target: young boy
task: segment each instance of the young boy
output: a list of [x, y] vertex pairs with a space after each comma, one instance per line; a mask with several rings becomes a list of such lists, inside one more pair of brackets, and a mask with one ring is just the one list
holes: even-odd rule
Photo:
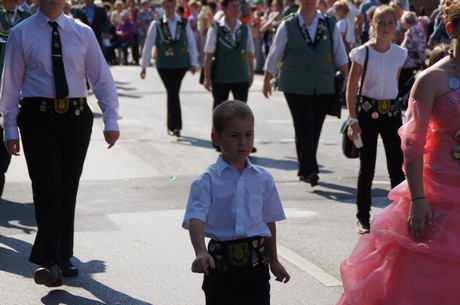
[[[213, 118], [213, 130], [211, 135], [213, 143], [221, 148], [221, 153], [216, 162], [194, 181], [192, 185], [182, 226], [189, 230], [191, 241], [195, 251], [196, 257], [192, 264], [192, 272], [205, 274], [202, 288], [205, 293], [207, 305], [270, 305], [269, 266], [277, 281], [287, 283], [290, 277], [284, 267], [278, 260], [276, 245], [276, 221], [283, 220], [285, 216], [273, 178], [267, 171], [252, 164], [248, 158], [253, 145], [254, 135], [254, 115], [245, 103], [238, 101], [226, 101], [214, 109]], [[211, 238], [206, 249], [205, 237]]]

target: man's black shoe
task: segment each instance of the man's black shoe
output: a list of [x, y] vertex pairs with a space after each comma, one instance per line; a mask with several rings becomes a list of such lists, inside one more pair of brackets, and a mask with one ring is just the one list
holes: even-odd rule
[[73, 265], [70, 261], [65, 261], [58, 266], [60, 267], [62, 274], [62, 276], [69, 277], [77, 276], [79, 272], [79, 269]]
[[299, 180], [307, 183], [311, 183], [309, 184], [313, 187], [317, 185], [318, 185], [319, 178], [318, 174], [314, 173], [306, 177], [302, 175], [299, 176]]

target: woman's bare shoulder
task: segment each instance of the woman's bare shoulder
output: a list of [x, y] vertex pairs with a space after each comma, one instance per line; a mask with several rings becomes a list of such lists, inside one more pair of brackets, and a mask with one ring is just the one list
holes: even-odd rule
[[446, 93], [451, 90], [448, 85], [449, 79], [455, 76], [455, 74], [453, 69], [448, 58], [444, 58], [434, 65], [426, 69], [420, 73], [417, 77], [410, 95], [417, 100], [424, 100], [428, 99], [433, 100], [438, 98]]

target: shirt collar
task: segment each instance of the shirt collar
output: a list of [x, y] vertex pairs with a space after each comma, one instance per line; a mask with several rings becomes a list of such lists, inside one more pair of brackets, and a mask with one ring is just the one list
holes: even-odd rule
[[[230, 32], [230, 26], [226, 23], [225, 18], [226, 17], [219, 19], [218, 23], [219, 25], [219, 26], [223, 27], [223, 26], [227, 27], [227, 30], [228, 28]], [[235, 32], [242, 24], [242, 22], [238, 19], [237, 18], [236, 23], [234, 30]]]
[[50, 20], [49, 18], [44, 15], [39, 11], [36, 15], [37, 15], [37, 21], [40, 27], [43, 28], [46, 26], [48, 26], [48, 22], [50, 21], [54, 21], [58, 24], [60, 28], [65, 29], [65, 24], [67, 20], [64, 14], [62, 13], [54, 20]]
[[[325, 20], [325, 17], [318, 9], [315, 17], [312, 22], [312, 25], [316, 24], [314, 23], [318, 24], [318, 20], [320, 19]], [[299, 8], [298, 15], [299, 24], [301, 27], [304, 23], [305, 25], [305, 21], [300, 13], [300, 9]]]
[[[223, 159], [221, 155], [220, 154], [216, 162], [217, 173], [220, 178], [222, 174], [225, 169], [230, 168], [235, 168], [229, 164]], [[251, 169], [257, 171], [257, 172], [261, 172], [260, 169], [253, 165], [249, 159], [248, 157], [247, 160], [247, 164], [246, 169]]]
[[[175, 14], [174, 21], [171, 22], [180, 22], [182, 21], [179, 15]], [[163, 22], [166, 23], [169, 21], [169, 20], [165, 14], [163, 16]]]

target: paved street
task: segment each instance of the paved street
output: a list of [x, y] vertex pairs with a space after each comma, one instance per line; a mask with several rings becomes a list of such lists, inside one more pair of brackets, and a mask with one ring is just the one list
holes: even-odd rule
[[[198, 83], [198, 75], [186, 74], [181, 91], [183, 125], [182, 138], [176, 139], [166, 134], [166, 106], [164, 89], [155, 69], [149, 67], [146, 80], [139, 78], [140, 67], [112, 67], [120, 99], [120, 126], [122, 136], [114, 148], [108, 150], [103, 139], [101, 114], [94, 96], [90, 96], [90, 104], [95, 116], [92, 138], [81, 182], [77, 206], [74, 264], [80, 268], [80, 277], [64, 279], [64, 285], [54, 290], [33, 284], [33, 274], [36, 267], [27, 261], [36, 231], [31, 190], [23, 155], [13, 158], [7, 177], [3, 198], [0, 203], [0, 305], [6, 305], [81, 305], [117, 304], [126, 305], [204, 305], [204, 295], [200, 289], [202, 276], [191, 272], [190, 268], [194, 255], [187, 231], [180, 228], [190, 184], [217, 156], [210, 141], [212, 96]], [[248, 100], [256, 118], [256, 138], [255, 142], [258, 152], [251, 157], [251, 161], [266, 168], [274, 176], [288, 219], [278, 223], [278, 238], [280, 259], [291, 274], [291, 280], [287, 285], [272, 281], [272, 305], [334, 305], [342, 293], [339, 271], [340, 262], [351, 252], [358, 237], [355, 231], [355, 187], [359, 161], [346, 159], [341, 152], [341, 136], [339, 132], [342, 120], [328, 117], [325, 123], [319, 149], [320, 185], [314, 188], [297, 180], [294, 135], [290, 114], [282, 93], [276, 91], [269, 101], [261, 95], [262, 77], [257, 75]], [[386, 197], [389, 185], [384, 152], [380, 141], [374, 189], [374, 212], [388, 204]]]

